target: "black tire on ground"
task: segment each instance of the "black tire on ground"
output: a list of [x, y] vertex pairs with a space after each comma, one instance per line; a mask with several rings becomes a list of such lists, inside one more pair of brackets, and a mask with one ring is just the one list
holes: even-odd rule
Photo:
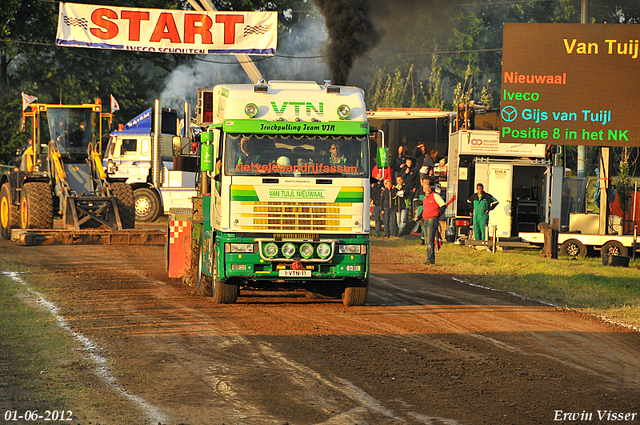
[[585, 258], [587, 254], [587, 248], [583, 243], [576, 239], [568, 239], [560, 246], [559, 253], [560, 256], [568, 256], [580, 258]]
[[121, 222], [123, 229], [130, 229], [135, 228], [135, 211], [133, 190], [130, 184], [119, 182], [111, 183], [112, 194], [117, 198], [117, 204]]
[[136, 220], [142, 222], [150, 222], [154, 221], [159, 217], [161, 208], [161, 203], [157, 192], [149, 188], [144, 187], [134, 190], [135, 210]]
[[619, 241], [612, 240], [605, 243], [602, 247], [601, 252], [601, 256], [607, 255], [626, 256], [628, 255], [627, 248], [622, 245]]
[[313, 299], [340, 299], [344, 291], [345, 287], [343, 282], [334, 282], [329, 281], [325, 282], [318, 282], [317, 284], [309, 286], [305, 291], [306, 298]]
[[196, 294], [213, 298], [213, 302], [217, 304], [228, 304], [235, 303], [239, 295], [239, 285], [235, 283], [233, 279], [222, 281], [218, 280], [218, 271], [217, 262], [215, 256], [215, 246], [211, 248], [212, 254], [212, 277], [205, 275], [202, 271], [202, 256], [204, 252], [203, 247], [204, 234], [201, 238], [199, 259], [198, 278], [196, 286]]
[[[196, 287], [195, 291], [197, 295], [209, 297], [213, 297], [213, 291], [212, 278], [204, 274], [202, 265], [203, 261], [202, 257], [204, 253], [204, 235], [202, 230], [201, 232], [199, 244], [199, 248], [197, 253], [198, 263], [198, 270], [197, 274]], [[214, 263], [214, 272], [216, 271]]]
[[19, 215], [20, 225], [22, 229], [49, 229], [53, 228], [53, 199], [50, 184], [43, 182], [28, 182], [23, 185], [22, 190]]
[[367, 295], [368, 291], [368, 279], [364, 280], [352, 279], [347, 279], [345, 282], [345, 290], [342, 296], [344, 306], [361, 306], [365, 305]]
[[[235, 284], [233, 279], [228, 279], [224, 281], [218, 280], [218, 275], [217, 260], [213, 254], [212, 256], [212, 263], [213, 261], [212, 274], [213, 302], [217, 304], [231, 304], [236, 302], [239, 295], [239, 285]], [[215, 247], [211, 249], [214, 254], [216, 252]]]
[[2, 185], [0, 192], [0, 237], [8, 240], [11, 236], [11, 228], [20, 228], [18, 208], [12, 204], [11, 200], [10, 187], [9, 182]]

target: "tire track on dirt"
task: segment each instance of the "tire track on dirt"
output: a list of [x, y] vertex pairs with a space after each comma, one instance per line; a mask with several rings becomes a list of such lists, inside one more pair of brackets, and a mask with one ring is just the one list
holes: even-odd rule
[[[220, 335], [213, 329], [210, 338], [215, 339], [215, 348], [209, 345], [211, 341], [198, 341], [199, 338], [190, 338], [189, 344], [172, 344], [171, 354], [181, 353], [179, 362], [196, 377], [202, 370], [206, 371], [206, 380], [212, 390], [221, 395], [231, 405], [224, 409], [233, 411], [232, 420], [249, 420], [253, 423], [276, 420], [265, 416], [260, 407], [244, 395], [254, 393], [243, 377], [254, 375], [257, 370], [269, 376], [288, 380], [291, 386], [301, 389], [292, 393], [304, 393], [304, 399], [315, 406], [328, 418], [316, 424], [343, 424], [367, 422], [373, 420], [373, 423], [413, 423], [418, 422], [428, 424], [441, 422], [454, 425], [458, 423], [454, 420], [432, 416], [425, 416], [410, 412], [409, 418], [404, 418], [385, 407], [377, 400], [366, 392], [349, 381], [336, 376], [326, 376], [309, 367], [294, 361], [265, 341], [251, 339], [241, 335], [247, 331], [232, 325], [223, 330], [218, 328]], [[165, 282], [148, 278], [144, 273], [132, 269], [132, 273], [161, 289], [167, 294], [157, 296], [171, 298], [171, 289], [166, 287]], [[193, 318], [206, 315], [192, 308], [173, 305], [173, 312], [177, 308], [186, 315]], [[199, 352], [197, 360], [194, 356], [194, 349]], [[217, 418], [225, 417], [222, 412], [218, 412]], [[203, 351], [216, 355], [203, 355]], [[345, 408], [345, 400], [349, 401], [349, 406]]]

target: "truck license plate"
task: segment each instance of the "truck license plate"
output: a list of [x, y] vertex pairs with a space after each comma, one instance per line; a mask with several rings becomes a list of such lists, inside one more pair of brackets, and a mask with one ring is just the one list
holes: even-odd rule
[[282, 277], [311, 277], [311, 270], [279, 270], [279, 276]]

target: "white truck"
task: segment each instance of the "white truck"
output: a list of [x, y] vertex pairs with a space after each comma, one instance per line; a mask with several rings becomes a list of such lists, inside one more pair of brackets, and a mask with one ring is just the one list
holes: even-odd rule
[[[178, 115], [175, 109], [161, 108], [162, 112], [159, 125], [162, 130], [159, 140], [158, 149], [154, 149], [154, 128], [159, 123], [154, 122], [154, 107], [147, 110], [125, 124], [121, 130], [112, 132], [105, 153], [103, 164], [111, 181], [122, 181], [132, 186], [134, 191], [136, 221], [149, 222], [156, 220], [159, 215], [168, 213], [170, 208], [191, 208], [191, 197], [196, 196], [196, 180], [198, 165], [197, 150], [192, 145], [191, 138], [180, 136]], [[190, 132], [188, 104], [185, 104], [184, 134], [188, 137]], [[156, 181], [154, 181], [153, 170], [154, 160], [158, 160], [160, 172]]]
[[486, 192], [494, 196], [500, 203], [489, 215], [489, 229], [497, 225], [497, 237], [502, 238], [516, 237], [519, 232], [535, 232], [539, 222], [548, 222], [549, 214], [550, 162], [545, 159], [546, 144], [500, 143], [499, 132], [490, 130], [471, 130], [463, 129], [450, 134], [449, 142], [446, 196], [448, 204], [445, 214], [447, 225], [446, 238], [451, 242], [461, 239], [471, 239], [471, 206], [466, 200], [475, 192], [477, 183], [482, 183]]
[[[471, 240], [471, 205], [466, 201], [475, 191], [476, 183], [482, 183], [486, 191], [498, 199], [500, 205], [489, 214], [489, 230], [496, 226], [497, 246], [544, 246], [544, 234], [538, 230], [538, 223], [550, 223], [554, 215], [559, 217], [563, 198], [564, 167], [552, 166], [546, 155], [546, 144], [500, 143], [498, 131], [464, 129], [450, 134], [448, 174], [446, 193], [449, 204], [445, 213], [447, 224], [446, 238], [451, 242], [464, 239], [466, 244], [475, 245], [489, 243]], [[591, 251], [599, 251], [603, 258], [603, 264], [616, 256], [625, 257], [637, 250], [640, 241], [636, 235], [624, 235], [620, 217], [610, 216], [607, 232], [599, 232], [599, 213], [575, 213], [570, 215], [568, 231], [558, 233], [559, 255], [583, 258]], [[493, 236], [491, 229], [486, 235]]]

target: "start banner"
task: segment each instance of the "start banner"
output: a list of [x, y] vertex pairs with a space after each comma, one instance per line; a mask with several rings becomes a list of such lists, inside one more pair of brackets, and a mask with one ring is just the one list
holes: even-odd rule
[[271, 55], [275, 54], [277, 43], [277, 12], [208, 12], [135, 8], [65, 3], [60, 4], [56, 44], [61, 46], [168, 53], [201, 54], [234, 54]]

